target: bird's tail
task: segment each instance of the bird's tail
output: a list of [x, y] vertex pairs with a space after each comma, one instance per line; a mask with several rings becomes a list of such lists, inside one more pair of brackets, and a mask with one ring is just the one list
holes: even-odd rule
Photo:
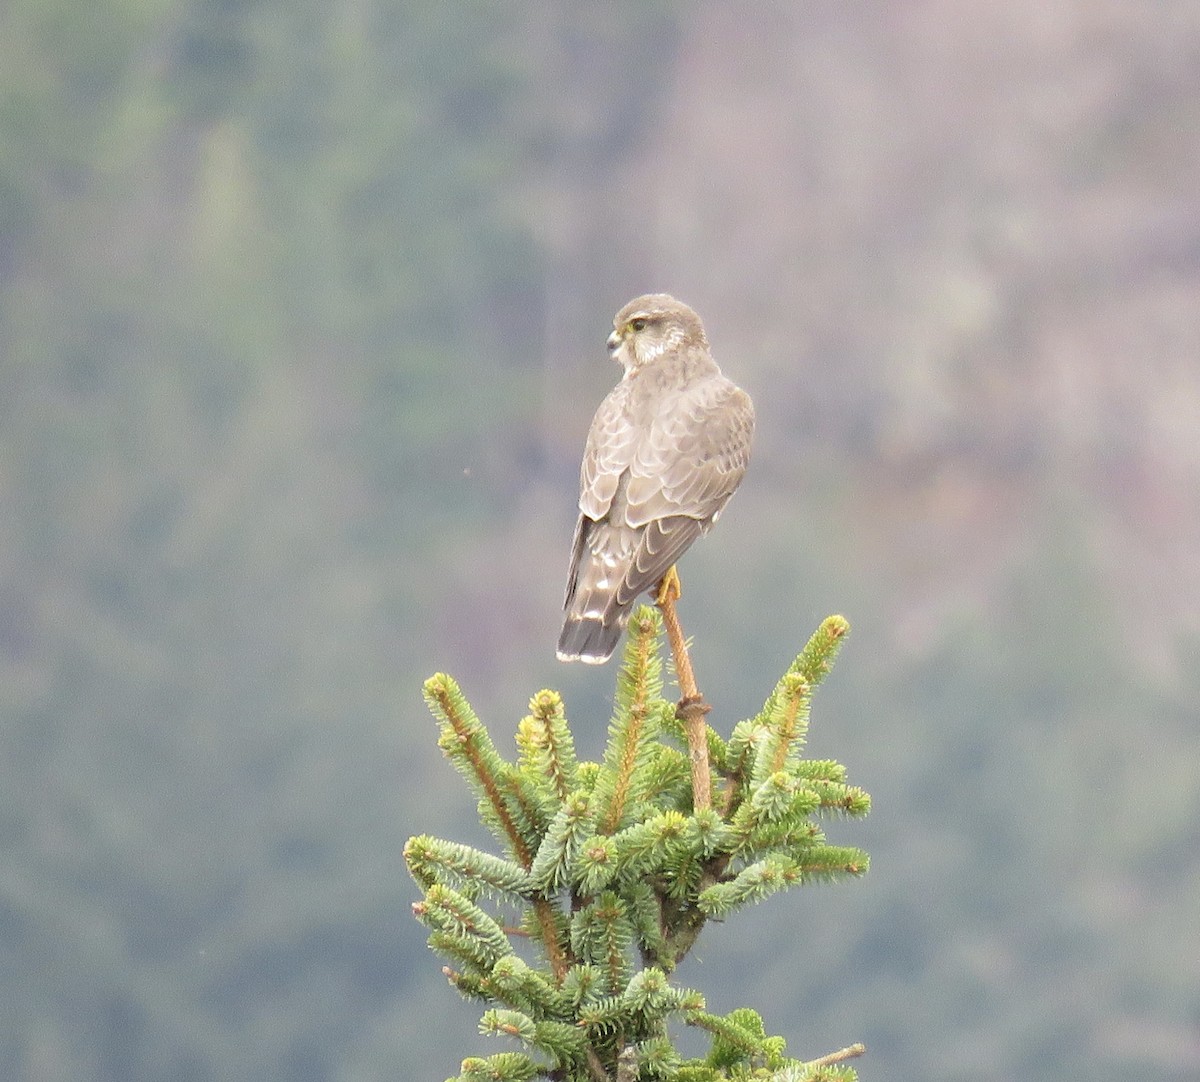
[[580, 660], [586, 663], [600, 664], [608, 660], [616, 648], [628, 618], [628, 612], [623, 612], [617, 618], [607, 622], [602, 616], [583, 615], [577, 616], [567, 615], [558, 641], [557, 652], [558, 659], [564, 661]]
[[629, 559], [629, 553], [620, 551], [625, 547], [597, 545], [598, 553], [585, 544], [578, 544], [565, 606], [565, 617], [557, 648], [557, 657], [561, 660], [599, 664], [607, 661], [614, 651], [628, 621], [631, 605], [628, 601], [622, 604], [618, 594]]

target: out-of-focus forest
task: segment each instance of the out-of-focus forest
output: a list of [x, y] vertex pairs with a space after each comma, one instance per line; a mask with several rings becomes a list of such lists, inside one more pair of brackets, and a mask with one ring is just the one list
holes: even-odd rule
[[1200, 7], [1186, 0], [971, 3], [444, 3], [352, 0], [12, 0], [0, 7], [0, 831], [0, 1076], [23, 1080], [345, 1082], [444, 1078], [485, 1044], [424, 945], [400, 848], [417, 831], [481, 842], [471, 799], [436, 749], [419, 682], [437, 668], [454, 673], [504, 747], [535, 689], [563, 689], [584, 755], [601, 751], [615, 669], [558, 665], [553, 656], [582, 441], [591, 412], [616, 376], [603, 347], [613, 312], [637, 292], [668, 289], [700, 310], [723, 368], [756, 396], [760, 433], [750, 474], [719, 528], [684, 560], [682, 613], [719, 729], [752, 712], [822, 616], [844, 611], [855, 632], [815, 706], [810, 753], [840, 759], [875, 801], [866, 823], [831, 824], [831, 836], [873, 854], [864, 882], [795, 892], [706, 933], [683, 975], [721, 1012], [749, 1002], [805, 1056], [864, 1039], [863, 1079], [1126, 1081], [1200, 1076]]

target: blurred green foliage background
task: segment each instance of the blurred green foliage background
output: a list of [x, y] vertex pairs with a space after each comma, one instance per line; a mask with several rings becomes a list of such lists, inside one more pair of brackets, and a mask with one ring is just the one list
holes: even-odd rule
[[719, 529], [685, 560], [683, 614], [717, 727], [751, 713], [823, 615], [844, 611], [856, 631], [814, 709], [813, 755], [839, 758], [876, 800], [871, 819], [832, 831], [873, 854], [866, 881], [777, 898], [748, 919], [710, 927], [685, 975], [719, 1012], [749, 1002], [805, 1056], [865, 1040], [864, 1079], [1194, 1079], [1200, 1070], [1200, 20], [1196, 4], [1041, 3], [589, 4], [271, 0], [12, 0], [0, 7], [0, 991], [0, 1075], [28, 1080], [440, 1080], [483, 1043], [425, 949], [399, 851], [413, 832], [481, 841], [470, 799], [437, 752], [419, 685], [436, 668], [456, 675], [502, 745], [539, 686], [563, 689], [584, 755], [600, 753], [615, 671], [558, 665], [552, 658], [582, 440], [591, 412], [614, 378], [602, 346], [616, 307], [643, 290], [671, 290], [701, 311], [724, 369], [756, 395], [760, 424], [754, 466]]

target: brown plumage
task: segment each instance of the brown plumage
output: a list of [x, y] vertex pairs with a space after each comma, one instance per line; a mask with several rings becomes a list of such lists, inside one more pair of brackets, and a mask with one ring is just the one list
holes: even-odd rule
[[589, 431], [581, 469], [579, 509], [565, 596], [565, 619], [557, 650], [558, 659], [601, 663], [612, 654], [638, 595], [655, 587], [698, 536], [709, 530], [740, 483], [748, 462], [755, 418], [750, 397], [723, 375], [713, 359], [701, 320], [692, 309], [667, 294], [650, 294], [631, 301], [617, 314], [608, 343], [610, 354], [625, 367], [623, 378], [598, 408]]

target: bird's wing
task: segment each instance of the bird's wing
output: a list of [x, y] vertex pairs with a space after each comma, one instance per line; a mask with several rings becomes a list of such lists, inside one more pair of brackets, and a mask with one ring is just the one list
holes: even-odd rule
[[630, 466], [637, 451], [639, 431], [630, 419], [628, 408], [629, 385], [623, 382], [613, 389], [597, 410], [589, 430], [581, 466], [579, 508], [582, 514], [593, 520], [599, 520], [608, 514], [623, 474]]
[[580, 517], [575, 534], [565, 600], [569, 624], [591, 610], [605, 627], [613, 626], [636, 597], [655, 586], [697, 538], [712, 524], [739, 484], [748, 463], [755, 414], [748, 395], [720, 376], [679, 390], [662, 403], [648, 431], [631, 422], [620, 385], [599, 408], [590, 430], [581, 471]]
[[563, 608], [569, 613], [576, 607], [580, 610], [605, 609], [632, 554], [637, 539], [619, 516], [610, 528], [598, 529], [598, 523], [605, 519], [614, 503], [623, 504], [622, 488], [637, 448], [638, 428], [631, 420], [629, 408], [630, 385], [622, 381], [600, 403], [589, 429], [580, 471], [579, 517], [574, 535]]
[[749, 396], [722, 376], [681, 390], [675, 403], [666, 404], [652, 428], [640, 442], [630, 467], [630, 476], [625, 495], [627, 524], [637, 526], [682, 515], [698, 520], [706, 529], [720, 512], [742, 480], [748, 464], [755, 417]]
[[623, 495], [621, 511], [625, 525], [643, 529], [636, 550], [617, 592], [617, 602], [623, 605], [655, 585], [701, 534], [714, 522], [740, 483], [748, 464], [754, 419], [750, 396], [722, 377], [682, 391], [678, 402], [667, 409], [639, 445]]
[[627, 606], [645, 591], [654, 589], [695, 540], [705, 531], [705, 522], [686, 516], [675, 516], [651, 522], [641, 531], [635, 551], [614, 594], [617, 606]]

